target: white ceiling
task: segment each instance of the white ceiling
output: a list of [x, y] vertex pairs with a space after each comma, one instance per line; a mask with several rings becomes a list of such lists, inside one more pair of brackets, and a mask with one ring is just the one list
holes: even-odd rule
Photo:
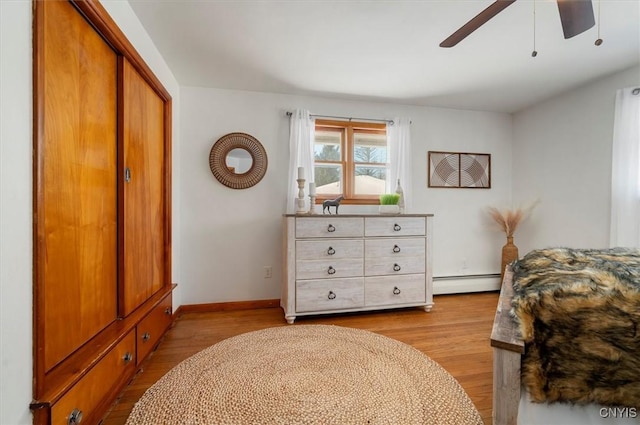
[[[441, 41], [490, 4], [493, 0], [414, 0], [410, 1], [356, 0], [329, 1], [311, 0], [208, 0], [128, 0], [181, 85], [322, 96], [479, 110], [514, 112], [539, 101], [597, 78], [640, 63], [640, 2], [636, 0], [593, 0], [596, 27], [571, 39], [564, 40], [556, 0], [518, 0], [455, 47], [447, 49], [438, 46]], [[605, 42], [598, 47], [593, 44], [598, 37], [598, 7], [600, 11], [600, 36]], [[533, 58], [534, 7], [537, 57]]]

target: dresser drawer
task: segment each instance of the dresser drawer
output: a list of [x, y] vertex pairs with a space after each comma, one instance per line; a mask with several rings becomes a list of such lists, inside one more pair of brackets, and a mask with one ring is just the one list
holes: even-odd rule
[[425, 219], [422, 217], [367, 217], [365, 220], [365, 237], [386, 236], [424, 236], [426, 231]]
[[140, 364], [156, 345], [166, 329], [168, 328], [172, 321], [172, 294], [168, 293], [160, 302], [136, 327], [137, 349], [137, 363]]
[[396, 258], [416, 256], [424, 256], [426, 249], [426, 242], [424, 237], [420, 238], [385, 238], [367, 239], [365, 242], [365, 255], [367, 259], [373, 259], [385, 257], [391, 257]]
[[390, 275], [400, 275], [420, 273], [425, 273], [425, 256], [415, 257], [407, 257], [395, 258], [385, 257], [365, 260], [365, 276]]
[[132, 331], [110, 351], [56, 403], [51, 407], [51, 425], [67, 425], [71, 414], [75, 411], [83, 417], [82, 423], [97, 423], [101, 418], [95, 416], [94, 410], [103, 399], [105, 393], [114, 388], [125, 384], [134, 375], [136, 366], [135, 333]]
[[426, 295], [425, 274], [415, 274], [417, 275], [387, 276], [369, 277], [365, 278], [365, 302], [366, 306], [374, 306], [412, 304], [420, 304], [426, 302]]
[[296, 282], [296, 312], [305, 312], [356, 308], [364, 306], [364, 282], [363, 278], [352, 278], [348, 279], [314, 280]]
[[337, 240], [302, 240], [296, 242], [296, 257], [298, 260], [319, 259], [357, 258], [361, 258], [364, 256], [363, 241], [361, 240], [335, 239]]
[[361, 256], [360, 258], [346, 259], [307, 260], [300, 260], [296, 262], [296, 279], [299, 280], [307, 279], [338, 278], [359, 276], [363, 276], [364, 260]]
[[319, 217], [317, 218], [296, 218], [296, 238], [330, 238], [353, 237], [362, 237], [364, 232], [364, 223], [363, 218], [355, 217], [346, 217], [342, 218], [338, 217]]

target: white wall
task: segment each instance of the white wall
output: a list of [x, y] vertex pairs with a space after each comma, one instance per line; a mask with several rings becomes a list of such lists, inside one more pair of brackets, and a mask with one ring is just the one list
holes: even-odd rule
[[[0, 91], [1, 95], [0, 124], [0, 202], [0, 424], [14, 425], [31, 424], [32, 419], [29, 407], [32, 397], [32, 167], [32, 51], [31, 38], [32, 4], [29, 0], [15, 1], [0, 1]], [[173, 134], [174, 170], [174, 186], [179, 187], [180, 128], [179, 113], [179, 86], [132, 11], [128, 3], [121, 1], [105, 1], [103, 4], [174, 98], [174, 130]], [[173, 240], [174, 258], [173, 278], [179, 282], [180, 261], [179, 244], [179, 191], [175, 190], [173, 198], [174, 236]], [[180, 305], [179, 294], [174, 296], [174, 305]]]
[[0, 1], [0, 235], [0, 424], [31, 424], [31, 414], [28, 407], [32, 396], [32, 243], [31, 239], [32, 193], [32, 151], [31, 18], [31, 1], [15, 2]]
[[606, 248], [609, 242], [611, 159], [615, 92], [619, 87], [640, 87], [640, 66], [631, 69], [609, 76], [531, 107], [514, 115], [513, 178], [513, 195], [515, 204], [524, 204], [535, 199], [540, 200], [531, 217], [516, 234], [515, 241], [523, 254], [532, 249], [556, 246], [583, 248]]
[[[511, 149], [512, 135], [511, 116], [507, 114], [478, 112], [309, 97], [189, 87], [182, 87], [182, 220], [182, 263], [183, 303], [187, 304], [279, 298], [282, 273], [282, 215], [285, 211], [287, 183], [289, 120], [285, 113], [298, 107], [309, 109], [312, 113], [361, 117], [384, 118], [407, 116], [412, 119], [414, 213], [435, 213], [434, 258], [434, 272], [435, 276], [486, 273], [499, 273], [502, 234], [489, 228], [484, 208], [490, 205], [511, 205]], [[230, 132], [246, 132], [257, 138], [266, 148], [269, 163], [266, 175], [258, 185], [244, 190], [232, 190], [217, 182], [209, 169], [208, 160], [210, 149], [218, 138]], [[492, 153], [492, 189], [427, 189], [427, 154], [428, 150], [444, 150]], [[376, 208], [344, 205], [339, 210], [344, 213], [360, 211], [375, 212]], [[263, 277], [263, 266], [273, 266], [273, 276], [270, 280]]]

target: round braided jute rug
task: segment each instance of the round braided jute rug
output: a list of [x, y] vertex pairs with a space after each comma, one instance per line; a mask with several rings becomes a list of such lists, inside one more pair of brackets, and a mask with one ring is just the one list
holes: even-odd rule
[[179, 364], [148, 389], [134, 407], [127, 421], [127, 425], [191, 424], [339, 424], [421, 424], [466, 425], [482, 424], [481, 417], [468, 396], [457, 381], [438, 364], [413, 347], [387, 337], [363, 330], [328, 325], [290, 325], [247, 333], [224, 340], [198, 353]]

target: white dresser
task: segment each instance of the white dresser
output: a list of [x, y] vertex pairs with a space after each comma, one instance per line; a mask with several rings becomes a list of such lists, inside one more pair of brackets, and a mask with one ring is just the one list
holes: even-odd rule
[[292, 324], [297, 316], [421, 306], [428, 312], [433, 305], [432, 266], [432, 214], [412, 215], [393, 216], [365, 215], [285, 215], [283, 228], [284, 254], [284, 273], [281, 302], [288, 323]]

